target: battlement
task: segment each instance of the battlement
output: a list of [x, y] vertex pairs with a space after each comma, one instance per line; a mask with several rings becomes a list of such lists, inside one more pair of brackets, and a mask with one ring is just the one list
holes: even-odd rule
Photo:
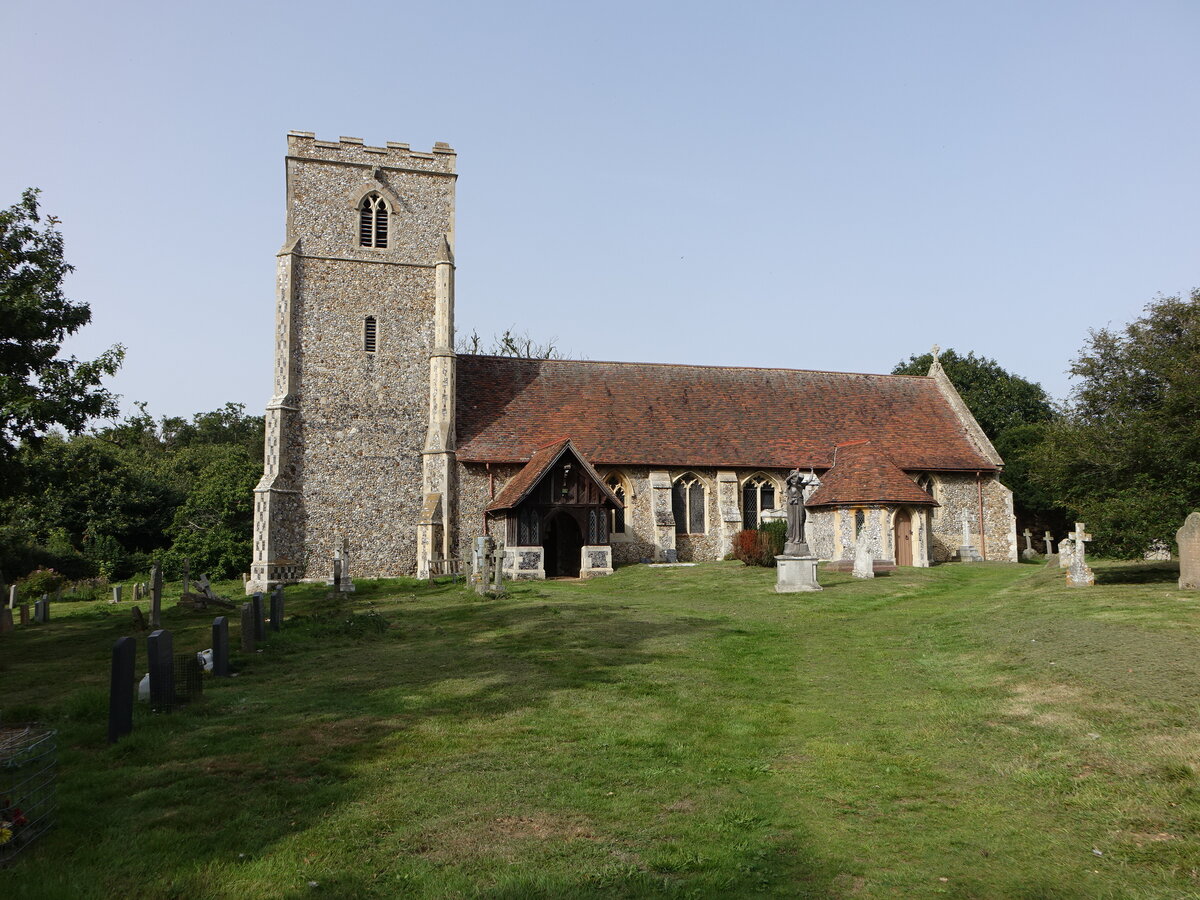
[[384, 168], [414, 169], [442, 173], [453, 173], [455, 169], [456, 152], [445, 142], [436, 142], [430, 152], [413, 151], [407, 143], [389, 142], [383, 147], [367, 146], [362, 138], [342, 136], [335, 142], [317, 140], [314, 132], [290, 131], [287, 136], [289, 157], [355, 165], [361, 165]]

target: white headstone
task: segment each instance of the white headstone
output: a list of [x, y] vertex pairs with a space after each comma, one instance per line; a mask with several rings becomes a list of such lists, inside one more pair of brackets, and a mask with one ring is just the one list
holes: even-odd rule
[[875, 578], [873, 568], [873, 556], [870, 545], [867, 529], [863, 528], [860, 532], [855, 547], [853, 575], [858, 578]]
[[1087, 542], [1092, 540], [1092, 536], [1086, 532], [1084, 524], [1078, 521], [1075, 525], [1075, 531], [1069, 535], [1074, 544], [1071, 564], [1067, 577], [1068, 584], [1072, 586], [1090, 586], [1095, 584], [1094, 573], [1086, 564], [1085, 546]]

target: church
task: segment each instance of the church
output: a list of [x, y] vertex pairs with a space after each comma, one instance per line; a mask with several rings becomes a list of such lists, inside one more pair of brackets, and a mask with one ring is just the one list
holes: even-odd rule
[[864, 529], [875, 558], [900, 566], [924, 566], [954, 558], [962, 547], [975, 548], [985, 560], [1018, 560], [1011, 492], [998, 479], [1004, 464], [935, 358], [928, 376], [466, 355], [454, 351], [454, 279], [455, 151], [441, 142], [425, 153], [398, 142], [375, 148], [354, 137], [322, 142], [309, 132], [289, 132], [286, 159], [286, 236], [277, 261], [273, 394], [267, 407], [264, 474], [255, 491], [254, 553], [248, 590], [327, 577], [337, 555], [353, 577], [425, 576], [464, 556], [475, 536], [489, 535], [503, 546], [510, 577], [599, 576], [624, 563], [720, 560], [730, 552], [734, 535], [784, 503], [786, 474], [793, 469], [815, 476], [805, 495], [806, 536], [813, 553], [825, 560], [849, 560]]

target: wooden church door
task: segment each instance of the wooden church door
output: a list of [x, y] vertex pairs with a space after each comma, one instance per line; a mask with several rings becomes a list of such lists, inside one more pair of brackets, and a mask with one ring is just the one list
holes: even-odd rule
[[907, 509], [900, 509], [895, 513], [894, 524], [894, 537], [895, 561], [897, 566], [913, 566], [912, 539], [912, 530], [911, 515]]

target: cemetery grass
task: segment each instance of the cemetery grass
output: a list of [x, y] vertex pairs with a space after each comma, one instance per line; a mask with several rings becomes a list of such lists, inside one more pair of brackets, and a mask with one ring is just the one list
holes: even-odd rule
[[[1035, 565], [948, 565], [864, 581], [824, 572], [819, 595], [775, 595], [772, 571], [725, 563], [674, 569], [625, 568], [605, 580], [515, 585], [507, 599], [483, 600], [450, 583], [366, 582], [347, 600], [329, 600], [322, 586], [290, 588], [286, 627], [254, 655], [239, 654], [236, 616], [230, 615], [235, 679], [206, 681], [204, 700], [164, 716], [137, 708], [134, 733], [114, 746], [105, 744], [108, 662], [113, 640], [129, 632], [129, 603], [56, 604], [51, 623], [0, 636], [0, 708], [6, 722], [38, 718], [59, 730], [59, 810], [56, 827], [0, 874], [0, 894], [9, 897], [174, 897], [425, 896], [1200, 897], [1200, 611], [1200, 594], [1177, 591], [1173, 564], [1097, 563], [1095, 589], [1069, 589], [1060, 572]], [[175, 650], [208, 648], [211, 617], [165, 604], [164, 626], [174, 631]], [[145, 640], [138, 634], [138, 674], [145, 672]], [[239, 583], [216, 588], [232, 598]]]

